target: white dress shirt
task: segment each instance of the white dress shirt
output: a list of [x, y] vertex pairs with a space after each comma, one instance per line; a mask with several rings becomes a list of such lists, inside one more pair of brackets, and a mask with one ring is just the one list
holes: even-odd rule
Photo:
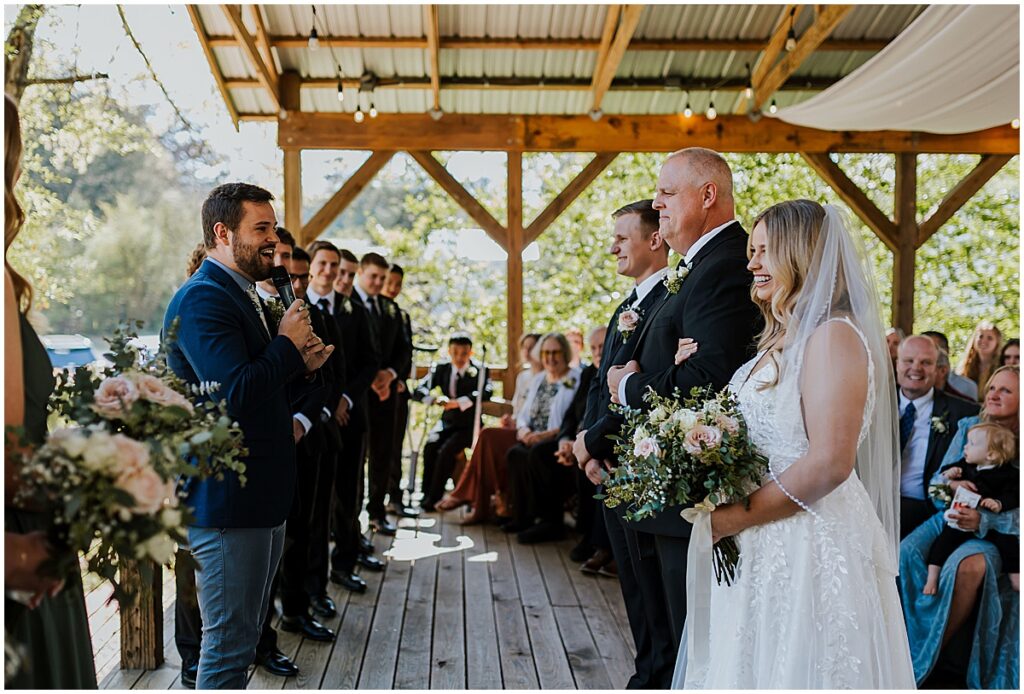
[[328, 295], [319, 295], [316, 291], [309, 287], [307, 289], [307, 296], [311, 304], [318, 306], [322, 299], [327, 301], [329, 313], [333, 316], [334, 312], [335, 291], [331, 290]]
[[901, 496], [924, 500], [924, 473], [934, 402], [934, 389], [930, 389], [925, 395], [911, 401], [900, 390], [899, 397], [899, 415], [903, 413], [908, 403], [913, 402], [916, 412], [912, 433], [902, 453], [901, 472]]

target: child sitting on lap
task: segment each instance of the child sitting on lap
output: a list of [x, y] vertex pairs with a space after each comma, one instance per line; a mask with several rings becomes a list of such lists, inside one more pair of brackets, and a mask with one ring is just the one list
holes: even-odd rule
[[[968, 429], [963, 459], [940, 470], [947, 480], [962, 482], [982, 497], [978, 505], [994, 513], [1008, 511], [1019, 507], [1019, 470], [1010, 462], [1016, 455], [1016, 442], [1011, 431], [995, 424], [981, 423]], [[975, 537], [973, 533], [946, 526], [933, 544], [928, 555], [928, 576], [922, 594], [935, 595], [942, 565], [959, 546]], [[982, 538], [994, 545], [999, 552], [1004, 568], [1009, 574], [1013, 589], [1019, 592], [1019, 537], [990, 531]]]

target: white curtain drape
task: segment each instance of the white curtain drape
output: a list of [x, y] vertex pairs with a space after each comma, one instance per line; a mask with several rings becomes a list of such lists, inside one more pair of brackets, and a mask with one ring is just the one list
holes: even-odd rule
[[845, 78], [809, 100], [779, 111], [775, 117], [792, 124], [828, 130], [908, 130], [944, 134], [972, 132], [1009, 123], [1019, 116], [1019, 7], [1015, 5], [931, 5], [881, 52]]

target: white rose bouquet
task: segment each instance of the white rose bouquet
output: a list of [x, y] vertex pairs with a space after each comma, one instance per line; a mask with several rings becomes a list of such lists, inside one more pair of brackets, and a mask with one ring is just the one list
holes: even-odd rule
[[[112, 583], [115, 597], [123, 603], [133, 598], [117, 580], [117, 571], [121, 559], [139, 560], [140, 571], [151, 571], [148, 559], [163, 565], [170, 562], [177, 543], [185, 541], [186, 513], [180, 506], [174, 472], [151, 456], [151, 447], [120, 433], [111, 433], [100, 424], [87, 427], [70, 427], [55, 431], [21, 468], [22, 483], [18, 493], [18, 499], [55, 508], [55, 540], [87, 555], [88, 568]], [[57, 569], [77, 570], [77, 566]]]
[[[716, 395], [710, 388], [694, 388], [689, 398], [681, 402], [678, 391], [671, 397], [661, 396], [649, 389], [644, 398], [651, 409], [646, 411], [618, 406], [626, 418], [615, 448], [620, 463], [604, 484], [604, 494], [599, 496], [610, 509], [626, 504], [626, 516], [630, 521], [650, 518], [672, 505], [692, 506], [708, 512], [720, 504], [744, 499], [760, 485], [767, 468], [767, 459], [754, 448], [733, 395], [726, 389]], [[732, 582], [739, 556], [738, 546], [732, 538], [725, 538], [713, 547], [717, 581]]]

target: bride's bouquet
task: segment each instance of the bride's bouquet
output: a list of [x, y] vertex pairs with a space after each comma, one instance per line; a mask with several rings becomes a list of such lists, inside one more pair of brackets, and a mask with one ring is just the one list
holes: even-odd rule
[[[644, 398], [650, 409], [646, 411], [620, 406], [625, 421], [615, 447], [619, 463], [605, 484], [604, 502], [610, 509], [625, 504], [627, 520], [640, 520], [653, 516], [672, 505], [692, 506], [701, 511], [711, 512], [719, 504], [743, 500], [760, 485], [768, 466], [768, 460], [755, 449], [749, 438], [746, 425], [733, 395], [726, 389], [716, 394], [712, 389], [695, 387], [681, 404], [678, 390], [670, 397], [661, 396], [649, 389]], [[717, 581], [731, 583], [739, 557], [739, 550], [733, 538], [725, 538], [714, 546], [714, 562]]]
[[185, 543], [185, 528], [191, 516], [180, 503], [179, 480], [191, 476], [222, 478], [230, 470], [245, 484], [245, 464], [239, 459], [246, 454], [241, 428], [228, 416], [225, 402], [213, 399], [218, 385], [189, 386], [174, 375], [160, 355], [148, 356], [135, 345], [137, 335], [129, 329], [119, 329], [112, 340], [108, 366], [85, 366], [61, 372], [50, 404], [52, 434], [22, 465], [18, 499], [26, 504], [56, 508], [53, 541], [85, 555], [88, 568], [112, 583], [115, 596], [120, 602], [133, 596], [115, 579], [122, 560], [136, 560], [145, 580], [150, 560], [167, 565], [173, 556], [176, 543]]

